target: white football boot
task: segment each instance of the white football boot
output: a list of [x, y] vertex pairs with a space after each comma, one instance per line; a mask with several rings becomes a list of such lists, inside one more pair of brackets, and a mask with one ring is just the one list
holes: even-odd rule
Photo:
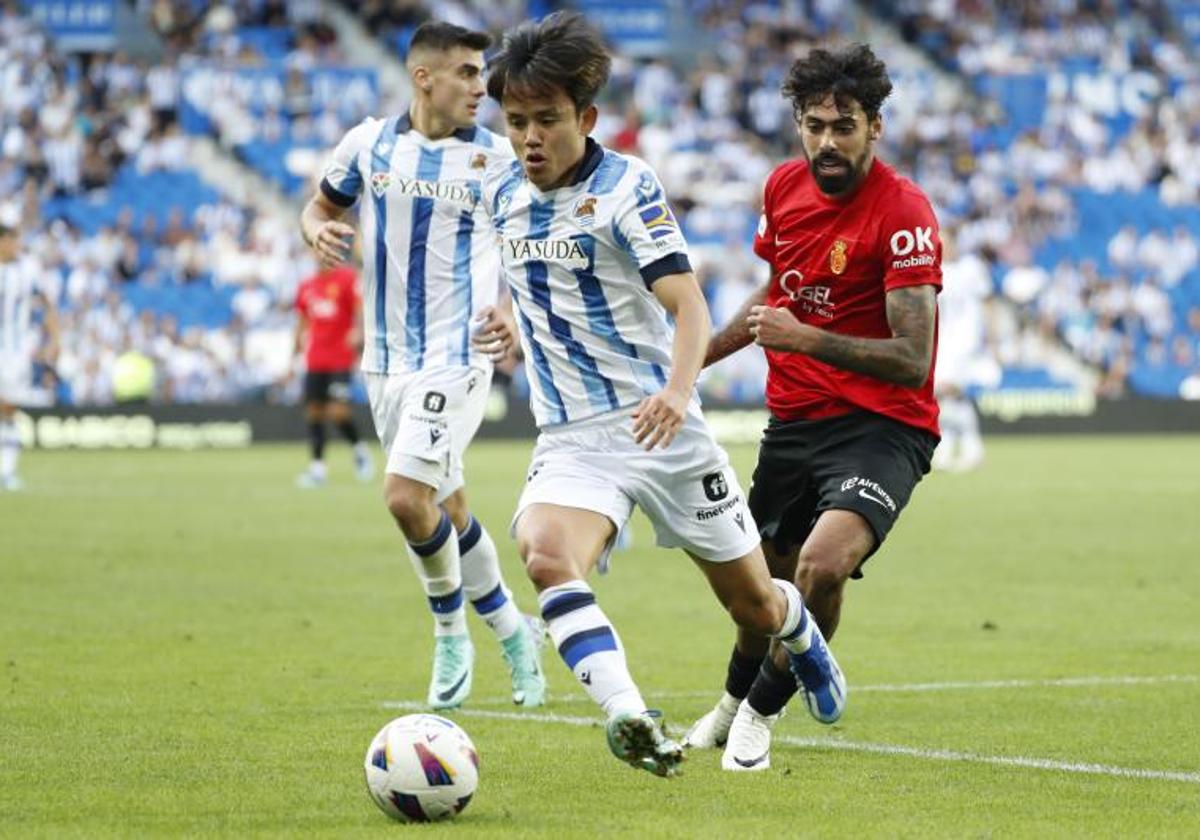
[[767, 716], [761, 715], [752, 708], [747, 701], [743, 701], [740, 705], [729, 729], [727, 740], [721, 763], [722, 769], [737, 772], [751, 772], [767, 770], [770, 766], [771, 729], [784, 714], [783, 710], [774, 715]]
[[361, 441], [353, 447], [353, 459], [356, 479], [361, 482], [369, 482], [374, 476], [375, 472], [375, 468], [373, 460], [368, 449], [364, 443]]
[[731, 725], [741, 701], [726, 692], [715, 707], [695, 722], [685, 735], [683, 743], [685, 747], [699, 749], [709, 749], [725, 746]]
[[324, 464], [319, 464], [313, 463], [303, 472], [297, 476], [295, 483], [298, 488], [308, 490], [321, 488], [325, 486], [327, 482], [327, 473]]

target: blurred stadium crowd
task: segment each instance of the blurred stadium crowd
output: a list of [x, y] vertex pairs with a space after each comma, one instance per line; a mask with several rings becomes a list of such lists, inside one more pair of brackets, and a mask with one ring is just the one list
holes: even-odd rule
[[[1200, 396], [1200, 4], [1159, 0], [903, 0], [897, 3], [838, 0], [647, 0], [671, 20], [658, 47], [614, 37], [615, 65], [596, 135], [606, 146], [645, 157], [659, 171], [687, 235], [717, 325], [724, 322], [766, 274], [749, 248], [765, 178], [776, 163], [798, 153], [790, 109], [778, 89], [792, 57], [823, 41], [869, 40], [889, 63], [897, 89], [886, 108], [882, 157], [916, 180], [934, 201], [947, 243], [946, 284], [962, 294], [973, 328], [945, 350], [970, 359], [954, 373], [966, 388], [1084, 388], [1100, 395]], [[62, 340], [56, 365], [40, 364], [36, 380], [42, 403], [105, 404], [115, 400], [112, 370], [124, 353], [149, 358], [156, 370], [153, 399], [169, 403], [298, 398], [292, 355], [292, 297], [315, 267], [299, 241], [294, 219], [323, 153], [366, 114], [403, 106], [400, 65], [409, 33], [429, 16], [493, 31], [563, 4], [520, 0], [370, 0], [366, 2], [141, 0], [134, 9], [148, 57], [132, 58], [121, 40], [101, 50], [70, 51], [54, 40], [45, 4], [0, 3], [0, 201], [20, 214], [27, 259], [36, 261], [45, 294], [59, 305]], [[705, 375], [708, 396], [759, 403], [766, 369], [760, 354], [742, 352]], [[499, 130], [494, 106], [482, 115]]]

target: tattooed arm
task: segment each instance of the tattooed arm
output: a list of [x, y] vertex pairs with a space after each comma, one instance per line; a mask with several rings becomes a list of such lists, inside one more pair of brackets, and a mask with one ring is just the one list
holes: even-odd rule
[[748, 320], [751, 310], [755, 307], [764, 304], [770, 284], [770, 281], [751, 294], [743, 303], [737, 312], [727, 325], [711, 336], [703, 363], [703, 367], [708, 367], [752, 343], [754, 339], [751, 334]]
[[747, 322], [748, 331], [756, 343], [768, 349], [802, 353], [839, 368], [871, 376], [892, 383], [915, 388], [922, 386], [928, 377], [932, 360], [936, 306], [936, 291], [932, 284], [895, 289], [886, 294], [886, 314], [893, 336], [889, 338], [866, 338], [838, 334], [799, 322], [789, 310], [759, 305], [752, 307]]

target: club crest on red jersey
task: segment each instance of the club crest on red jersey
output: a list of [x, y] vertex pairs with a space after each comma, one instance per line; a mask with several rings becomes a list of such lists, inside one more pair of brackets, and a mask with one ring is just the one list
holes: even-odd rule
[[842, 274], [845, 270], [848, 262], [847, 252], [848, 244], [843, 240], [839, 239], [835, 241], [830, 252], [829, 259], [830, 270], [836, 275]]

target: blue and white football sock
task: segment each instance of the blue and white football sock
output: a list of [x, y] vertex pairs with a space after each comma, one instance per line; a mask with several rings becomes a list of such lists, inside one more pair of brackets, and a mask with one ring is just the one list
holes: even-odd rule
[[806, 652], [811, 644], [815, 621], [805, 606], [800, 592], [791, 582], [780, 579], [773, 579], [773, 583], [782, 591], [787, 601], [787, 612], [783, 625], [774, 636], [790, 651], [797, 654]]
[[501, 574], [497, 549], [491, 537], [474, 516], [471, 516], [467, 526], [457, 537], [463, 590], [478, 614], [500, 639], [508, 638], [518, 631], [522, 621], [520, 612], [511, 596], [511, 592], [504, 584]]
[[421, 543], [408, 543], [408, 554], [426, 595], [435, 619], [435, 636], [466, 635], [468, 631], [466, 622], [458, 543], [449, 517], [443, 510], [440, 522], [431, 537]]
[[21, 447], [20, 437], [15, 422], [9, 420], [0, 422], [0, 480], [6, 481], [16, 476], [19, 456]]
[[563, 660], [592, 699], [601, 706], [609, 719], [622, 711], [640, 715], [647, 707], [629, 672], [623, 648], [614, 628], [600, 608], [596, 605], [595, 596], [584, 581], [577, 580], [545, 589], [539, 595], [539, 604], [550, 635]]

